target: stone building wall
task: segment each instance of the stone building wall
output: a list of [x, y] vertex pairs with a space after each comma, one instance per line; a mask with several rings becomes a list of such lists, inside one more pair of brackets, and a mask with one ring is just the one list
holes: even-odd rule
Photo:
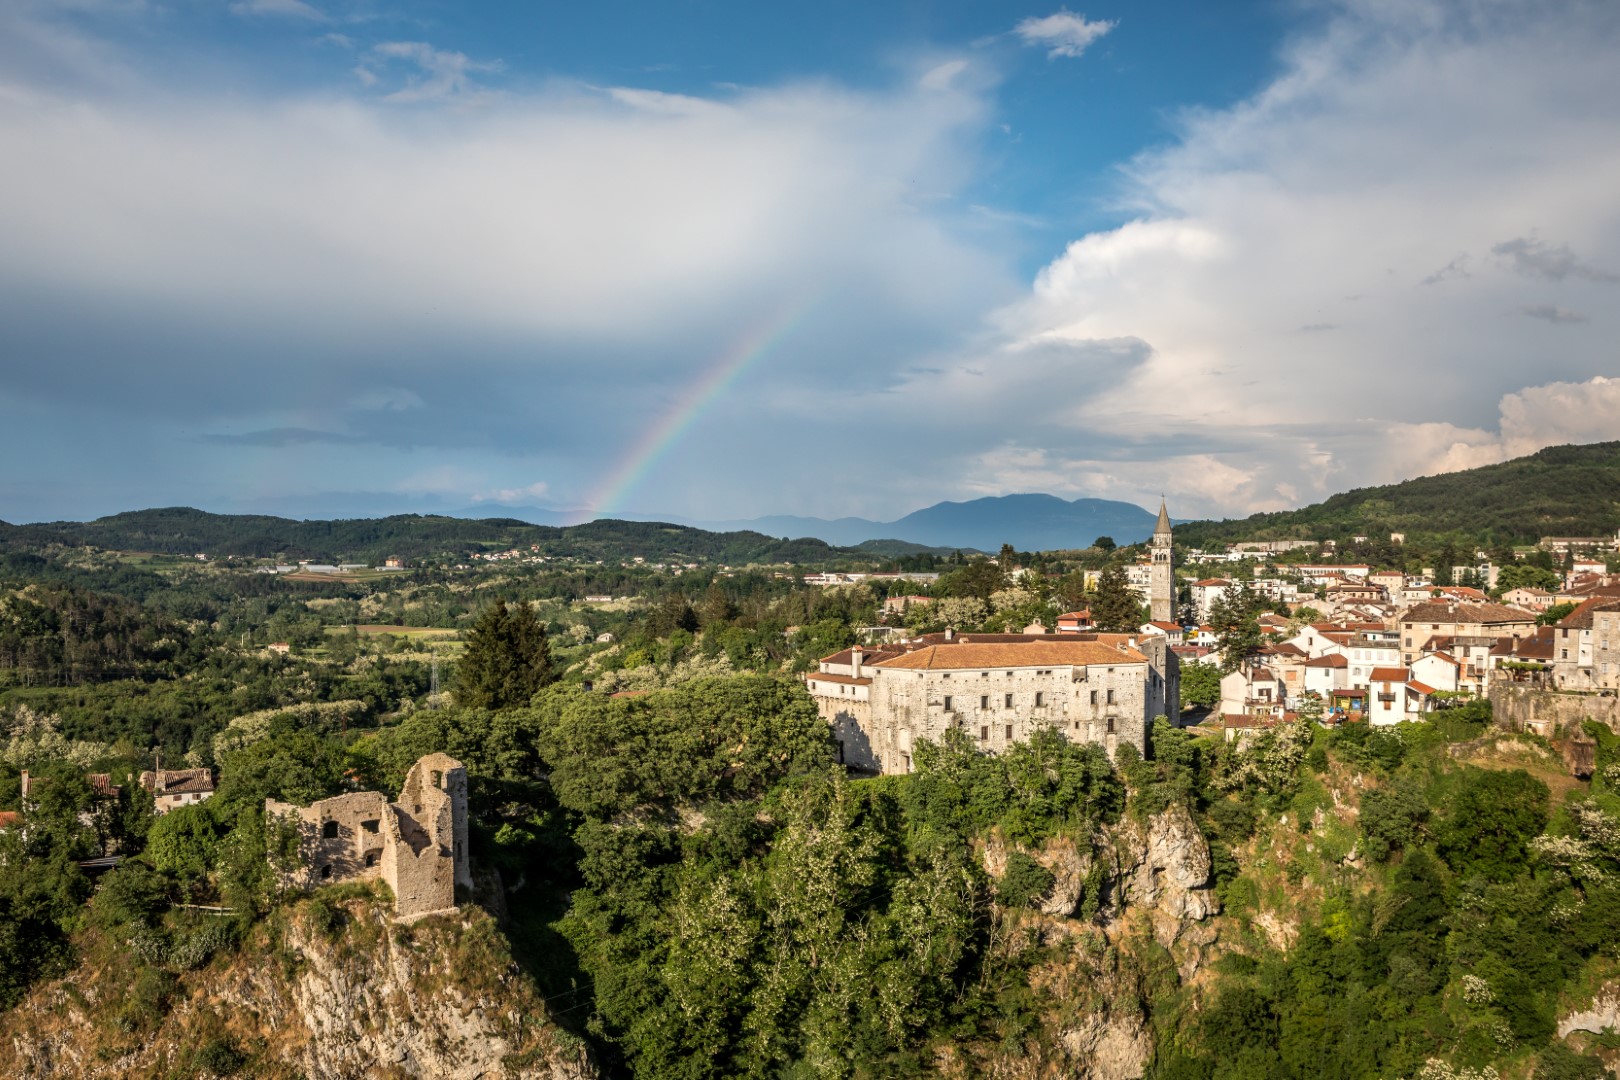
[[1495, 721], [1500, 725], [1550, 738], [1567, 736], [1584, 720], [1593, 719], [1620, 735], [1620, 697], [1600, 692], [1588, 694], [1545, 690], [1494, 680], [1489, 690]]
[[390, 803], [381, 792], [355, 792], [321, 800], [305, 808], [266, 799], [266, 817], [293, 821], [298, 831], [298, 865], [284, 876], [287, 887], [306, 889], [325, 884], [379, 879], [387, 883], [395, 895], [395, 915], [406, 918], [453, 909], [456, 885], [472, 888], [467, 839], [467, 776], [460, 762], [443, 754], [431, 754], [417, 761], [408, 773], [398, 802]]
[[876, 771], [901, 774], [912, 769], [915, 744], [925, 739], [938, 742], [951, 727], [961, 728], [982, 751], [1000, 753], [1042, 728], [1060, 729], [1073, 741], [1098, 743], [1112, 756], [1120, 743], [1128, 742], [1145, 751], [1148, 672], [1141, 662], [1105, 666], [938, 671], [872, 668], [872, 700], [864, 715], [846, 706], [847, 719], [859, 726], [861, 750]]

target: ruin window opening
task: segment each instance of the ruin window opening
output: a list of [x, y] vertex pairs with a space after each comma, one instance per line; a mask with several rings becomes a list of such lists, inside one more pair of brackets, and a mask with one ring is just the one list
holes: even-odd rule
[[377, 864], [378, 852], [374, 851], [366, 852], [363, 864], [367, 867], [372, 867]]
[[441, 771], [435, 770], [431, 772], [431, 784], [436, 788], [443, 788], [443, 775]]
[[339, 826], [337, 822], [332, 820], [324, 822], [322, 836], [326, 839], [334, 839], [338, 837], [339, 833]]
[[320, 870], [320, 876], [322, 880], [329, 880], [332, 876], [332, 868], [331, 864], [323, 864]]
[[368, 833], [375, 834], [379, 832], [380, 821], [376, 819], [362, 821], [361, 825], [363, 830]]

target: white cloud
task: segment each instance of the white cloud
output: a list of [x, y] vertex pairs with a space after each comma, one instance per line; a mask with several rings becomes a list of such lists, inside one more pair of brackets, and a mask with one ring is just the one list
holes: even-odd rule
[[1087, 20], [1084, 15], [1063, 10], [1048, 16], [1027, 18], [1018, 23], [1013, 32], [1027, 45], [1048, 48], [1048, 58], [1080, 57], [1089, 46], [1116, 27], [1117, 21]]
[[247, 16], [271, 16], [297, 18], [313, 21], [327, 21], [328, 16], [303, 0], [238, 0], [230, 5], [230, 10], [235, 14]]
[[398, 41], [381, 43], [371, 48], [357, 72], [365, 85], [374, 87], [380, 80], [382, 71], [391, 61], [400, 60], [414, 65], [419, 72], [408, 76], [403, 85], [385, 96], [383, 100], [404, 104], [456, 101], [465, 102], [489, 100], [493, 93], [474, 82], [474, 76], [501, 71], [502, 65], [499, 61], [475, 61], [462, 52], [438, 49], [427, 43]]
[[[1620, 439], [1620, 411], [1607, 406], [1611, 388], [1590, 376], [1613, 370], [1612, 334], [1579, 313], [1613, 307], [1613, 267], [1620, 267], [1620, 117], [1608, 104], [1620, 98], [1620, 19], [1604, 5], [1504, 3], [1459, 5], [1346, 0], [1318, 33], [1298, 39], [1274, 83], [1233, 109], [1186, 115], [1177, 143], [1133, 161], [1119, 204], [1131, 221], [1081, 238], [1039, 273], [1027, 298], [998, 312], [992, 324], [1007, 342], [1051, 344], [1138, 340], [1147, 358], [1115, 377], [1052, 384], [1067, 400], [1071, 421], [1012, 434], [1005, 453], [1039, 448], [1060, 475], [1105, 472], [1143, 503], [1167, 489], [1179, 513], [1247, 513], [1354, 487], [1478, 463], [1572, 439]], [[1018, 490], [1038, 478], [989, 456], [977, 482], [983, 490]], [[960, 364], [976, 367], [983, 350], [965, 354]], [[1550, 282], [1562, 293], [1555, 305], [1544, 296]]]

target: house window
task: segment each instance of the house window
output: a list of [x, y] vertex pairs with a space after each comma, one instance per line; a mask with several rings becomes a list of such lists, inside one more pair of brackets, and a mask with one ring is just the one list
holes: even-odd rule
[[379, 820], [374, 819], [370, 820], [362, 821], [361, 826], [364, 831], [368, 833], [375, 834], [379, 832]]
[[1090, 691], [1090, 704], [1094, 706], [1098, 703], [1098, 691], [1094, 689]]
[[1012, 708], [1014, 704], [1014, 696], [1011, 692], [1004, 695], [1004, 708]]
[[1013, 736], [1013, 725], [1007, 724], [1005, 727], [1005, 736], [1008, 741], [1012, 740]]
[[1106, 700], [1107, 704], [1111, 705], [1116, 703], [1115, 698], [1116, 691], [1113, 689], [1108, 689], [1106, 693]]
[[947, 712], [952, 711], [952, 696], [946, 694], [943, 698], [943, 709]]
[[1036, 692], [1034, 701], [1035, 707], [1043, 707], [1045, 703], [1044, 700], [1044, 692]]
[[982, 725], [980, 737], [981, 741], [987, 741], [989, 737], [989, 725]]
[[989, 695], [982, 695], [980, 698], [980, 710], [988, 710], [990, 707], [989, 703], [990, 699]]
[[1109, 716], [1106, 720], [1106, 731], [1109, 735], [1115, 733], [1115, 718]]
[[339, 826], [337, 822], [329, 820], [324, 823], [322, 835], [326, 839], [333, 839], [338, 837], [339, 833]]

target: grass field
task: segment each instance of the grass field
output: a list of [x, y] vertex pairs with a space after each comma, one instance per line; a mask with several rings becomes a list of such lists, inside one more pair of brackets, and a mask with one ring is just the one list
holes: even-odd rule
[[385, 634], [432, 639], [444, 639], [457, 637], [459, 631], [455, 629], [443, 628], [399, 626], [388, 624], [361, 624], [357, 626], [327, 627], [327, 634], [343, 634], [354, 628], [362, 636], [372, 636]]

